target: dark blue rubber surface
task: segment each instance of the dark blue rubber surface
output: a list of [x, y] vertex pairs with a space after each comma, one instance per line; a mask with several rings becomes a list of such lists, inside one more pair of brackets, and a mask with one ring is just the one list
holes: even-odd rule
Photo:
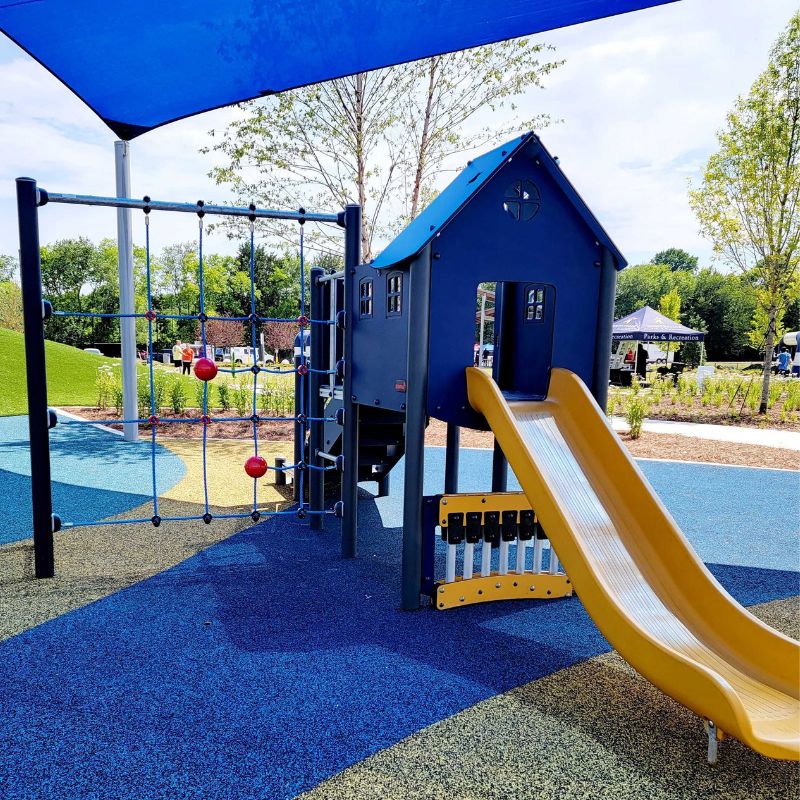
[[[361, 510], [361, 548], [358, 560], [342, 561], [338, 556], [338, 526], [330, 521], [325, 533], [312, 533], [305, 524], [286, 518], [268, 520], [147, 581], [11, 639], [0, 647], [0, 783], [2, 798], [288, 798], [407, 735], [490, 696], [609, 649], [576, 599], [476, 606], [449, 613], [397, 611], [400, 530], [382, 524], [377, 502], [365, 496]], [[723, 565], [713, 571], [742, 604], [754, 604], [799, 593], [799, 573]], [[667, 471], [664, 498], [670, 507], [688, 482]], [[740, 523], [759, 527], [766, 539], [775, 519], [746, 517]], [[695, 524], [708, 512], [708, 497], [695, 505]], [[750, 470], [753, 481], [781, 474]]]
[[[84, 519], [101, 519], [121, 513], [148, 501], [149, 495], [106, 490], [80, 486], [54, 481], [52, 485], [53, 509], [65, 520]], [[0, 545], [31, 537], [32, 507], [30, 477], [0, 469]]]
[[[152, 498], [151, 443], [145, 438], [138, 442], [125, 442], [122, 437], [94, 426], [59, 424], [50, 433], [51, 466], [53, 483], [53, 510], [65, 522], [95, 521], [130, 510]], [[0, 545], [31, 536], [30, 456], [28, 439], [27, 416], [0, 417]], [[165, 447], [156, 445], [157, 489], [160, 494], [169, 490], [185, 475], [186, 469], [181, 459]]]

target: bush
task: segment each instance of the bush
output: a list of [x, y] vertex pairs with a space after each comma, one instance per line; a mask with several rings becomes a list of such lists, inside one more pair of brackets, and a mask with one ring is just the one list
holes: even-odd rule
[[140, 419], [144, 419], [150, 416], [151, 410], [151, 401], [149, 379], [143, 379], [141, 375], [137, 384], [137, 398], [138, 414]]
[[124, 397], [121, 374], [114, 372], [112, 376], [111, 393], [111, 400], [112, 404], [118, 413], [122, 412], [124, 401]]
[[196, 380], [194, 386], [195, 400], [196, 404], [195, 407], [202, 412], [204, 408], [205, 388], [206, 384], [204, 381]]
[[169, 400], [172, 410], [177, 415], [181, 415], [185, 412], [187, 404], [187, 392], [183, 381], [176, 377], [170, 384], [168, 388]]
[[227, 382], [221, 381], [218, 386], [219, 407], [224, 411], [228, 411], [231, 407], [230, 388]]
[[642, 424], [649, 410], [647, 403], [640, 395], [632, 395], [628, 400], [625, 410], [625, 417], [630, 429], [629, 433], [632, 439], [637, 439], [641, 436]]
[[169, 377], [167, 373], [162, 370], [155, 369], [153, 379], [153, 386], [156, 415], [164, 405], [165, 401], [167, 388], [169, 383]]
[[108, 407], [112, 402], [115, 378], [111, 366], [106, 364], [97, 368], [97, 373], [95, 381], [95, 386], [97, 394], [97, 407], [104, 409]]
[[252, 388], [245, 378], [234, 384], [233, 393], [233, 404], [236, 409], [238, 415], [241, 417], [249, 416], [252, 412]]

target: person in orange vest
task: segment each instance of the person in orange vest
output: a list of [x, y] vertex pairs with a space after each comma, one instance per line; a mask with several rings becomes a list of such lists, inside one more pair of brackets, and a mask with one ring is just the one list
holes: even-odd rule
[[182, 374], [190, 374], [194, 355], [193, 348], [187, 344], [183, 346], [182, 355]]

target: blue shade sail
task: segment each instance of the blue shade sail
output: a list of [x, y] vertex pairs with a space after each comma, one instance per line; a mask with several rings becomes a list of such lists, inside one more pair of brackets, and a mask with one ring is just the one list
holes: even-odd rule
[[170, 0], [166, 2], [110, 2], [106, 0], [0, 0], [0, 30], [36, 59], [84, 101], [120, 137], [128, 140], [165, 123], [218, 107], [347, 75], [659, 5], [675, 0], [506, 0], [505, 4], [483, 0], [319, 0]]

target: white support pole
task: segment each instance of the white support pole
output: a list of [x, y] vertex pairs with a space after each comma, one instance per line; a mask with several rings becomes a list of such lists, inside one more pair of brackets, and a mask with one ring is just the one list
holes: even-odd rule
[[516, 544], [516, 572], [519, 574], [525, 574], [526, 558], [526, 542], [518, 538]]
[[448, 544], [446, 567], [446, 572], [445, 583], [452, 583], [455, 581], [456, 569], [456, 544]]
[[480, 328], [478, 359], [479, 366], [483, 366], [484, 329], [485, 322], [486, 294], [484, 290], [481, 294]]
[[464, 580], [469, 580], [473, 578], [474, 555], [474, 543], [466, 542], [464, 548], [463, 575]]
[[481, 577], [488, 577], [491, 573], [492, 545], [485, 540], [482, 545], [481, 560]]
[[[117, 208], [118, 265], [120, 294], [120, 314], [135, 314], [134, 276], [133, 271], [133, 249], [131, 223], [131, 210], [127, 208]], [[134, 419], [138, 418], [137, 393], [137, 373], [136, 320], [131, 317], [122, 317], [120, 321], [123, 398], [123, 419]], [[115, 154], [116, 192], [117, 197], [130, 197], [130, 144], [125, 141], [115, 141]], [[124, 440], [129, 441], [138, 441], [138, 423], [128, 423], [123, 426]]]

